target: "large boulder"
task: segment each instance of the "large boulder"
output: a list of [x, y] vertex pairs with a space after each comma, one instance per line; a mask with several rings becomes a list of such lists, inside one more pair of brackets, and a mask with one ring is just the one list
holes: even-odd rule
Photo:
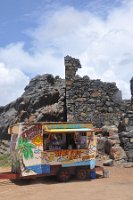
[[125, 152], [122, 147], [118, 145], [115, 145], [111, 147], [110, 154], [110, 158], [112, 158], [112, 159], [117, 161], [118, 160], [125, 159], [125, 161], [127, 157]]

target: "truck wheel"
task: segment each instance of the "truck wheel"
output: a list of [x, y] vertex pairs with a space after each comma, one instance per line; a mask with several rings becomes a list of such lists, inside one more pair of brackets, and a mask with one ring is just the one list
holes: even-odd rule
[[76, 177], [80, 180], [85, 180], [87, 177], [88, 176], [87, 169], [83, 168], [78, 168], [80, 169], [77, 169], [76, 173]]
[[59, 172], [58, 176], [57, 174], [58, 181], [62, 182], [66, 182], [69, 181], [70, 177], [70, 172], [66, 169], [61, 169]]

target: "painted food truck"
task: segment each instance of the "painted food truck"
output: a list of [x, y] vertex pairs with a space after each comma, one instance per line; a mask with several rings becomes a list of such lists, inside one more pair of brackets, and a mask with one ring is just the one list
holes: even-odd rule
[[10, 150], [12, 163], [12, 166], [10, 179], [15, 179], [34, 178], [43, 176], [47, 176], [56, 175], [60, 181], [67, 182], [72, 175], [76, 175], [78, 179], [83, 180], [91, 175], [95, 175], [95, 167], [96, 147], [96, 143], [95, 130], [91, 123], [46, 123], [42, 122], [40, 123], [31, 124], [21, 123], [10, 126], [8, 131], [11, 136]]

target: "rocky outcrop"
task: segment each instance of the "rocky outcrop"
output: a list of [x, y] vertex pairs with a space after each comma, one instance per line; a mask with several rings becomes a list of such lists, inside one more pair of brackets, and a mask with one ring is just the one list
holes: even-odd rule
[[9, 136], [7, 133], [8, 126], [14, 123], [23, 122], [27, 122], [32, 123], [30, 122], [52, 121], [65, 121], [66, 119], [65, 95], [65, 81], [59, 77], [54, 77], [50, 74], [46, 74], [41, 76], [37, 76], [30, 81], [29, 85], [26, 86], [25, 91], [20, 98], [4, 107], [0, 107], [0, 138], [3, 139], [3, 138], [8, 140]]

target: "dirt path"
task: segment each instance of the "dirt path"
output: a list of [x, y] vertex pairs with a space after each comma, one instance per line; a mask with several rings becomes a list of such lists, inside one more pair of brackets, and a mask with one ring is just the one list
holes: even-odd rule
[[89, 180], [80, 182], [75, 179], [75, 178], [70, 181], [71, 182], [65, 183], [58, 183], [54, 177], [45, 178], [41, 179], [33, 180], [31, 184], [27, 185], [19, 185], [13, 184], [9, 181], [5, 181], [1, 180], [0, 183], [0, 200], [26, 200], [24, 199], [31, 200], [86, 200], [105, 200], [103, 199], [110, 200], [133, 200], [133, 168], [121, 168], [111, 167], [113, 168], [108, 168], [110, 172], [110, 178], [102, 178], [90, 181]]

